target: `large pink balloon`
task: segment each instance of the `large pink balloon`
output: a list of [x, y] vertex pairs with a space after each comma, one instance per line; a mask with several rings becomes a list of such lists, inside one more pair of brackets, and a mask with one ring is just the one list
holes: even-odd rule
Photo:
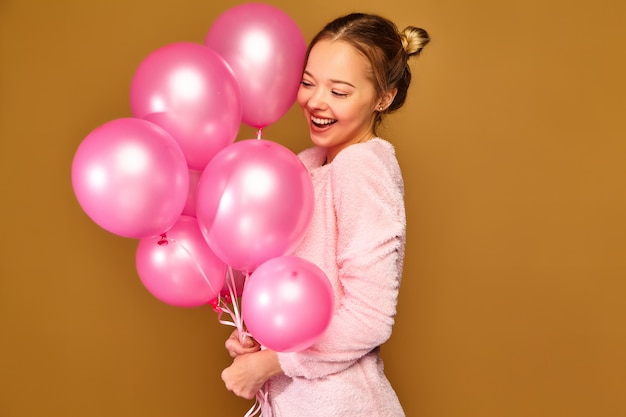
[[226, 266], [211, 250], [206, 243], [199, 229], [195, 218], [187, 216], [181, 216], [174, 226], [167, 232], [167, 238], [156, 237], [141, 239], [136, 252], [136, 266], [140, 279], [149, 292], [158, 299], [169, 304], [182, 307], [193, 307], [207, 304], [217, 296], [224, 284]]
[[262, 264], [250, 275], [244, 287], [241, 301], [243, 318], [248, 330], [261, 345], [280, 352], [303, 350], [313, 344], [324, 332], [330, 323], [334, 306], [333, 292], [329, 281], [323, 271], [311, 262], [295, 256], [285, 256], [272, 259]]
[[249, 139], [234, 143], [216, 155], [203, 172], [198, 183], [196, 215], [203, 234], [214, 252], [227, 264], [238, 270], [250, 272], [269, 259], [291, 253], [300, 242], [310, 223], [313, 210], [313, 186], [307, 170], [294, 153], [277, 143], [266, 140]]
[[92, 131], [81, 143], [75, 154], [72, 165], [72, 185], [79, 203], [88, 216], [105, 230], [124, 237], [139, 238], [157, 235], [170, 228], [176, 221], [182, 212], [187, 196], [189, 184], [188, 169], [181, 149], [170, 135], [157, 125], [141, 119], [125, 118], [110, 121]]
[[306, 49], [306, 44], [303, 35], [293, 20], [281, 10], [269, 5], [260, 3], [249, 3], [233, 7], [220, 15], [210, 28], [204, 43], [225, 58], [234, 72], [241, 88], [243, 108], [242, 121], [250, 126], [261, 128], [272, 124], [285, 114], [295, 101], [302, 74]]
[[159, 48], [143, 60], [134, 75], [131, 84], [130, 102], [133, 115], [154, 122], [169, 132], [179, 144], [184, 153], [190, 168], [201, 170], [215, 154], [225, 147], [234, 142], [240, 126], [242, 115], [240, 89], [234, 74], [223, 58], [209, 47], [188, 42], [178, 42]]

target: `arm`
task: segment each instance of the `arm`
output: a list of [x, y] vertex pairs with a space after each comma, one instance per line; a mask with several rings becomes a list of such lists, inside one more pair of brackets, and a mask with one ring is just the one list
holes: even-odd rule
[[345, 153], [347, 149], [334, 160], [333, 183], [338, 228], [337, 259], [342, 295], [338, 300], [331, 324], [318, 343], [305, 351], [290, 353], [278, 353], [279, 362], [286, 375], [294, 377], [320, 378], [346, 369], [390, 337], [395, 314], [404, 253], [405, 221], [402, 180], [395, 158], [383, 159], [371, 152]]

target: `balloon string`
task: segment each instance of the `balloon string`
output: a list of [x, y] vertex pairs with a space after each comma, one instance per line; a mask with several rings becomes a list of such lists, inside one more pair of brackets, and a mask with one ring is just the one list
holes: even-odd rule
[[[223, 297], [219, 294], [213, 306], [214, 310], [218, 313], [218, 322], [222, 324], [231, 326], [237, 328], [239, 335], [240, 343], [244, 343], [246, 337], [252, 337], [252, 335], [244, 329], [243, 316], [238, 304], [236, 289], [236, 285], [232, 268], [228, 266], [226, 281], [226, 285], [229, 292], [227, 296]], [[269, 408], [268, 393], [268, 381], [263, 388], [256, 393], [255, 404], [248, 410], [244, 417], [252, 417], [256, 416], [263, 417], [271, 417], [271, 409]], [[224, 313], [230, 315], [230, 320], [221, 319]], [[232, 305], [232, 310], [228, 305], [229, 301]], [[247, 272], [244, 279], [248, 278]]]
[[258, 400], [258, 393], [254, 404], [246, 413], [244, 417], [251, 417], [259, 415], [259, 416], [263, 416], [262, 407]]
[[257, 140], [261, 140], [262, 138], [262, 128], [259, 128], [257, 131]]
[[[218, 322], [222, 324], [234, 327], [238, 330], [240, 341], [243, 345], [246, 337], [251, 336], [251, 334], [244, 330], [243, 316], [239, 307], [236, 290], [236, 286], [232, 269], [229, 265], [226, 278], [226, 283], [229, 293], [225, 298], [219, 294], [213, 306], [214, 310], [218, 313]], [[228, 314], [230, 320], [221, 319], [224, 313]], [[228, 305], [228, 303], [232, 304], [232, 310]]]
[[256, 395], [255, 402], [245, 415], [244, 417], [251, 417], [255, 416], [266, 417], [271, 417], [271, 410], [269, 406], [268, 395], [268, 389], [267, 391], [268, 382], [266, 382], [264, 388], [258, 391]]
[[256, 395], [261, 407], [261, 416], [266, 417], [271, 417], [272, 415], [271, 409], [269, 405], [269, 379], [265, 384], [263, 389], [260, 390]]
[[209, 287], [212, 293], [217, 293], [217, 292], [204, 272], [202, 267], [188, 249], [181, 243], [172, 238], [169, 237], [164, 233], [160, 235], [161, 239], [157, 242], [159, 246], [166, 246], [170, 242], [178, 244], [183, 251], [188, 255], [193, 262], [200, 273], [202, 277]]

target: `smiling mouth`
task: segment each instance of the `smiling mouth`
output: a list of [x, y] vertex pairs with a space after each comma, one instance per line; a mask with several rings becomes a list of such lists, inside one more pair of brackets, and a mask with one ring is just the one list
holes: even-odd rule
[[312, 115], [311, 120], [312, 124], [320, 128], [329, 126], [333, 124], [338, 121], [336, 119], [332, 119], [313, 117]]

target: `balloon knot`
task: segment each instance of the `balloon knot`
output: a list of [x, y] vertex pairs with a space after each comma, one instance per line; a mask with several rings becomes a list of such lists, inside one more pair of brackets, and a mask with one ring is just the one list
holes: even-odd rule
[[213, 309], [216, 313], [220, 313], [222, 312], [222, 308], [219, 305], [219, 300], [218, 298], [214, 298], [210, 303]]
[[169, 242], [167, 237], [165, 233], [160, 235], [161, 239], [156, 243], [160, 246], [167, 246]]

